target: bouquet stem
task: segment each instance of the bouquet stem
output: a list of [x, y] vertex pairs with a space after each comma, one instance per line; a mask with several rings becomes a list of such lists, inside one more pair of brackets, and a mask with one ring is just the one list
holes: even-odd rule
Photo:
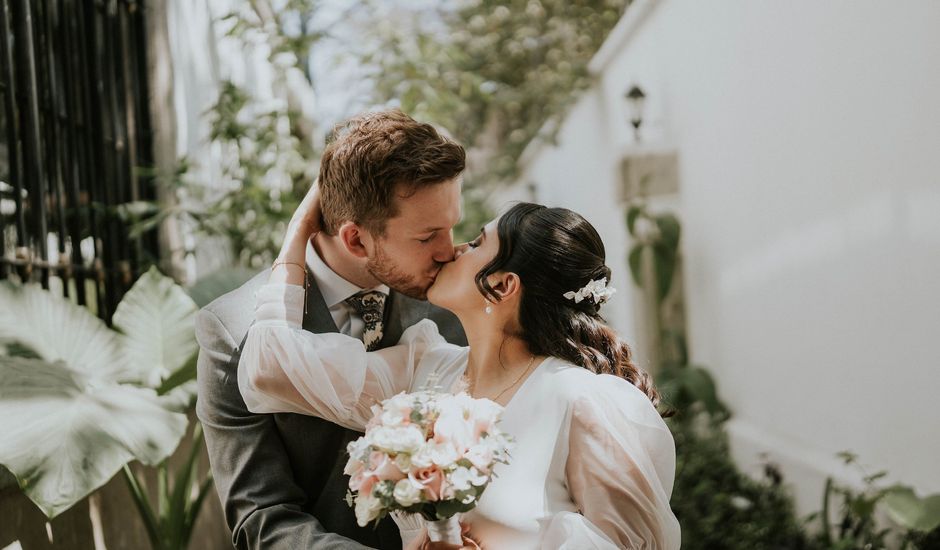
[[428, 536], [431, 542], [443, 542], [451, 544], [462, 545], [461, 527], [459, 521], [458, 516], [456, 515], [442, 520], [426, 520]]

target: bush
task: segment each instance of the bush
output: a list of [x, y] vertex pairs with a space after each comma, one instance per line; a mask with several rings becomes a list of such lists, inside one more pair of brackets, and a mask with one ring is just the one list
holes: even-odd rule
[[682, 528], [682, 546], [683, 550], [729, 549], [804, 549], [810, 546], [794, 513], [792, 502], [782, 485], [782, 476], [773, 465], [766, 465], [764, 481], [756, 481], [739, 471], [731, 459], [727, 437], [720, 424], [703, 414], [698, 419], [670, 420], [677, 449], [676, 479], [671, 504]]

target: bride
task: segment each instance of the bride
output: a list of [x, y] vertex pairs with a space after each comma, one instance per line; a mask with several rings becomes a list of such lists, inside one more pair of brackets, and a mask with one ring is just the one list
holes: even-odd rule
[[[256, 320], [243, 346], [237, 379], [247, 407], [254, 412], [293, 412], [318, 416], [362, 432], [370, 418], [373, 404], [404, 391], [414, 391], [430, 384], [494, 401], [505, 407], [500, 426], [515, 439], [511, 463], [497, 465], [495, 478], [474, 509], [461, 517], [477, 541], [486, 549], [560, 548], [571, 549], [602, 548], [679, 549], [680, 527], [669, 506], [675, 470], [675, 451], [672, 436], [657, 410], [658, 395], [648, 374], [632, 363], [630, 348], [603, 322], [598, 309], [614, 290], [604, 287], [610, 276], [600, 235], [583, 217], [566, 209], [519, 203], [485, 226], [475, 240], [457, 247], [454, 262], [444, 265], [428, 294], [428, 301], [454, 312], [464, 327], [470, 346], [465, 348], [446, 343], [431, 320], [424, 320], [406, 330], [397, 346], [368, 353], [360, 340], [340, 334], [316, 334], [302, 330], [305, 273], [290, 264], [302, 264], [305, 244], [319, 224], [317, 201], [300, 208], [267, 284], [257, 294]], [[396, 517], [405, 544], [423, 534], [415, 517]]]

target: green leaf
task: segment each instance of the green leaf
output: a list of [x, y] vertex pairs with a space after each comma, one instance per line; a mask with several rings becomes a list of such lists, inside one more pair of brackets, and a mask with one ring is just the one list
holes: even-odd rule
[[135, 377], [124, 354], [122, 337], [108, 328], [102, 320], [91, 314], [88, 310], [56, 296], [34, 284], [18, 286], [3, 282], [0, 286], [0, 340], [18, 343], [28, 348], [46, 362], [66, 361], [71, 369], [95, 378], [113, 381], [131, 380]]
[[940, 527], [940, 494], [933, 494], [922, 499], [917, 497], [912, 488], [903, 486], [895, 486], [888, 491], [884, 498], [884, 504], [889, 517], [896, 523], [908, 529], [923, 532], [930, 532]]
[[667, 213], [658, 215], [653, 219], [657, 225], [660, 232], [659, 244], [673, 251], [673, 253], [677, 252], [681, 233], [681, 225], [677, 218], [672, 214]]
[[166, 528], [169, 532], [170, 539], [179, 541], [186, 540], [181, 538], [186, 529], [188, 502], [194, 480], [197, 478], [198, 457], [202, 446], [202, 431], [201, 424], [196, 423], [193, 432], [191, 440], [192, 445], [186, 461], [179, 469], [173, 484], [172, 492], [169, 496], [169, 512], [166, 516]]
[[708, 371], [700, 367], [687, 366], [681, 369], [680, 382], [684, 390], [688, 392], [694, 401], [703, 403], [709, 413], [719, 416], [728, 415], [728, 410], [722, 401], [718, 398], [716, 386], [713, 379]]
[[119, 304], [113, 317], [113, 326], [122, 331], [126, 337], [127, 359], [131, 368], [135, 369], [139, 380], [150, 387], [157, 387], [174, 372], [186, 364], [198, 347], [194, 334], [194, 316], [197, 310], [196, 305], [181, 287], [153, 267], [138, 279]]
[[142, 484], [126, 463], [123, 467], [124, 477], [136, 506], [147, 531], [153, 548], [159, 548], [160, 532], [158, 520], [154, 514], [146, 493], [143, 488]]
[[[129, 460], [137, 459], [146, 464], [155, 465], [171, 454], [185, 431], [187, 420], [185, 415], [166, 410], [153, 390], [114, 383], [75, 369], [65, 363], [23, 358], [0, 357], [0, 387], [4, 389], [0, 401], [0, 460], [17, 478], [23, 491], [51, 519], [105, 483]], [[62, 332], [62, 339], [69, 339], [70, 334]]]
[[667, 248], [658, 244], [653, 246], [653, 251], [654, 271], [656, 275], [657, 283], [658, 300], [661, 302], [668, 294], [671, 288], [672, 283], [676, 266], [676, 256], [673, 250]]
[[206, 497], [213, 486], [213, 479], [211, 475], [208, 475], [199, 488], [196, 498], [190, 504], [187, 510], [185, 517], [183, 536], [182, 540], [187, 541], [189, 540], [194, 526]]
[[174, 372], [164, 380], [157, 390], [158, 395], [165, 395], [183, 385], [196, 379], [198, 354], [197, 350], [185, 364]]
[[217, 298], [239, 287], [257, 274], [256, 270], [240, 268], [235, 268], [216, 271], [200, 279], [186, 291], [200, 308], [205, 306]]
[[643, 208], [640, 206], [635, 204], [628, 207], [628, 210], [626, 216], [626, 221], [628, 230], [631, 235], [635, 236], [634, 230], [636, 221], [643, 212]]
[[642, 265], [642, 261], [644, 245], [635, 245], [631, 250], [628, 257], [628, 261], [631, 274], [635, 283], [638, 287], [643, 288]]

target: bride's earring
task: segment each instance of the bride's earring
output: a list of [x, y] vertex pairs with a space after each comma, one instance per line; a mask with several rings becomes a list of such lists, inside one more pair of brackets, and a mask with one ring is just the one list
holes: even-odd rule
[[487, 304], [484, 310], [487, 315], [492, 314], [493, 310], [492, 304], [487, 300], [488, 301], [485, 301]]

